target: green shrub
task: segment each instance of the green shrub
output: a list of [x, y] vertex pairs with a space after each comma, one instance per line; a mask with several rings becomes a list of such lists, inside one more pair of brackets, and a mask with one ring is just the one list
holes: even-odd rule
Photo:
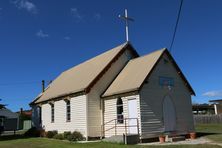
[[69, 130], [68, 132], [64, 132], [63, 136], [64, 134], [64, 139], [65, 139], [69, 140], [67, 139], [68, 137], [69, 136], [72, 134]]
[[49, 138], [53, 138], [56, 134], [57, 136], [58, 132], [54, 130], [55, 131], [50, 131], [46, 132], [46, 137]]
[[65, 132], [64, 135], [65, 138], [66, 136], [65, 140], [66, 139], [70, 141], [80, 141], [84, 140], [84, 138], [83, 136], [80, 132], [76, 131], [72, 132], [74, 133], [69, 132]]
[[41, 131], [40, 133], [40, 129], [39, 131], [36, 127], [33, 127], [31, 128], [23, 134], [25, 135], [23, 136], [30, 137], [40, 137]]
[[75, 141], [73, 139], [73, 135], [71, 134], [72, 135], [67, 135], [66, 139], [70, 141]]
[[84, 140], [84, 139], [83, 135], [79, 132], [77, 131], [75, 131], [72, 133], [73, 137], [74, 140], [72, 141], [80, 141]]
[[40, 137], [46, 137], [46, 131], [42, 129], [38, 131], [40, 132]]
[[64, 135], [62, 134], [57, 134], [52, 137], [55, 139], [63, 140], [64, 139]]

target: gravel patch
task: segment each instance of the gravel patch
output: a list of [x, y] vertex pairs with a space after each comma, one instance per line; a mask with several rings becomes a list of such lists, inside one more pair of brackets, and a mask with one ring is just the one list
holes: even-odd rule
[[143, 143], [137, 144], [140, 145], [176, 145], [187, 144], [185, 145], [190, 144], [194, 145], [197, 144], [217, 144], [215, 143], [214, 143], [208, 139], [203, 137], [195, 139], [194, 140], [188, 139], [187, 139], [183, 141], [171, 142], [160, 143], [160, 142]]

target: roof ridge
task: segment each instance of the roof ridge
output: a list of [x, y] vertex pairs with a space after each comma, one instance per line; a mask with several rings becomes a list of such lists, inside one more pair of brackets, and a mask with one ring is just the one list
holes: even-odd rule
[[151, 55], [158, 52], [163, 51], [163, 53], [166, 49], [167, 51], [167, 48], [161, 48], [161, 49], [153, 51], [149, 53], [138, 57], [130, 60], [129, 62], [140, 59], [147, 56]]
[[99, 54], [84, 61], [76, 65], [71, 67], [72, 68], [67, 68], [69, 69], [65, 70], [59, 74], [61, 74], [64, 73], [74, 68], [79, 66], [92, 60], [110, 51], [118, 48], [121, 47], [122, 49], [129, 44], [131, 44], [129, 42], [125, 42], [125, 43], [119, 45], [109, 49]]
[[[98, 55], [83, 62], [64, 71], [59, 74], [48, 87], [48, 88], [44, 93], [40, 93], [40, 95], [32, 102], [37, 103], [58, 97], [72, 93], [76, 93], [81, 91], [87, 93], [92, 88], [94, 84], [98, 79], [98, 78], [109, 66], [111, 62], [116, 61], [112, 59], [114, 59], [122, 53], [128, 46], [133, 46], [128, 42], [126, 42], [118, 46], [112, 48]], [[79, 82], [79, 79], [81, 76], [80, 72], [77, 71], [81, 70], [81, 72], [87, 72], [85, 71], [89, 68], [89, 64], [92, 67], [96, 67], [100, 68], [98, 69], [88, 78], [89, 73], [88, 75], [87, 73], [87, 81], [81, 82]], [[68, 86], [70, 84], [65, 85], [69, 87], [69, 89], [65, 89], [63, 88], [58, 91], [58, 86], [56, 85], [60, 84], [60, 85], [64, 83], [65, 80], [66, 82], [69, 78], [72, 82], [76, 81], [75, 84], [78, 81], [78, 87], [72, 85]], [[98, 64], [98, 59], [103, 60], [102, 64], [99, 62]], [[57, 92], [53, 94], [53, 93], [56, 89]], [[76, 77], [75, 79], [71, 79], [72, 78], [73, 78]], [[77, 72], [77, 73], [73, 73], [76, 72]]]

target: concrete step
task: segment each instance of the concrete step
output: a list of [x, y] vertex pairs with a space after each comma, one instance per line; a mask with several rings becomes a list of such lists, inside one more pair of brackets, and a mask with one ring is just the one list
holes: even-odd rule
[[124, 143], [127, 144], [138, 144], [140, 140], [139, 139], [139, 135], [137, 134], [128, 134], [130, 135], [125, 136], [127, 137], [123, 136], [124, 138]]
[[131, 144], [135, 144], [139, 143], [139, 135], [137, 134], [128, 134], [127, 136], [123, 135], [117, 135], [106, 138], [101, 141], [109, 142], [120, 143]]
[[185, 136], [166, 136], [166, 142], [173, 142], [182, 141], [186, 140]]
[[113, 135], [115, 136], [108, 137], [102, 140], [103, 141], [108, 142], [119, 143], [123, 143], [124, 142], [123, 135]]

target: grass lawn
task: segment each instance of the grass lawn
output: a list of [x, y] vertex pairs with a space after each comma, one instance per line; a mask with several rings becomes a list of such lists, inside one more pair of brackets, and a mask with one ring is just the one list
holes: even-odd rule
[[[160, 147], [169, 148], [208, 148], [212, 148], [212, 146], [213, 145], [181, 145], [159, 146], [147, 146], [131, 145], [133, 146], [118, 144], [101, 142], [83, 143], [85, 144], [75, 143], [69, 143], [71, 142], [57, 140], [44, 138], [27, 138], [25, 139], [18, 139], [10, 140], [0, 141], [0, 148], [82, 148], [86, 147], [95, 148], [118, 148], [122, 147], [137, 148], [142, 148], [146, 147], [151, 148], [162, 148]], [[218, 146], [213, 146], [213, 147], [218, 148], [220, 147]]]
[[198, 134], [198, 136], [205, 136], [210, 139], [216, 142], [222, 143], [222, 124], [198, 124], [196, 127], [196, 131]]
[[[71, 143], [71, 142], [52, 139], [42, 138], [24, 138], [23, 136], [19, 135], [18, 136], [0, 137], [0, 148], [82, 148], [86, 147], [95, 148], [117, 148], [121, 147], [138, 148], [157, 148], [186, 148], [218, 148], [221, 146], [203, 144], [205, 145], [172, 145], [164, 146], [160, 144], [161, 145], [155, 146], [146, 146], [132, 145], [128, 145], [109, 143], [102, 142], [82, 143]], [[198, 136], [205, 136], [208, 138], [217, 142], [222, 142], [222, 125], [214, 124], [210, 124], [206, 125], [197, 125], [196, 128], [197, 133], [198, 131]]]

